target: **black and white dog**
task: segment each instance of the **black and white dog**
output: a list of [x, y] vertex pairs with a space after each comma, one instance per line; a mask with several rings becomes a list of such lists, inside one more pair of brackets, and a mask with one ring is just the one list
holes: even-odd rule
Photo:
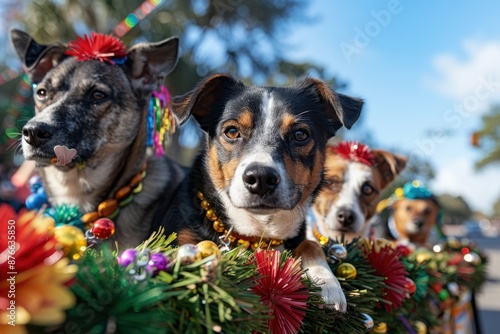
[[243, 245], [254, 248], [261, 247], [283, 246], [301, 257], [303, 266], [311, 277], [322, 287], [322, 293], [325, 303], [342, 311], [346, 310], [346, 300], [339, 283], [328, 266], [323, 251], [318, 244], [305, 238], [305, 217], [312, 200], [317, 193], [323, 181], [326, 142], [343, 125], [349, 129], [359, 117], [362, 105], [360, 100], [334, 93], [323, 81], [307, 78], [302, 80], [292, 87], [261, 87], [247, 86], [227, 75], [219, 74], [207, 78], [194, 90], [184, 95], [173, 99], [172, 108], [174, 114], [182, 121], [193, 115], [207, 135], [207, 146], [203, 153], [199, 156], [174, 203], [161, 214], [162, 222], [168, 233], [177, 232], [179, 244], [194, 243], [204, 240], [218, 241], [227, 239], [231, 246]]

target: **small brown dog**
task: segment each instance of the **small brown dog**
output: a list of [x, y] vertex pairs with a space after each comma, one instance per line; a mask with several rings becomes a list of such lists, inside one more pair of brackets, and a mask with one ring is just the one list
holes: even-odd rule
[[425, 245], [428, 241], [432, 230], [439, 218], [440, 206], [432, 194], [418, 181], [414, 181], [406, 184], [403, 188], [397, 188], [395, 195], [399, 198], [392, 205], [392, 215], [388, 220], [388, 229], [391, 236], [395, 239], [403, 241], [408, 241], [417, 245]]
[[325, 167], [325, 183], [316, 199], [312, 207], [315, 223], [309, 224], [308, 239], [317, 240], [324, 245], [329, 238], [334, 238], [344, 235], [348, 241], [357, 236], [367, 236], [369, 222], [375, 213], [380, 192], [391, 183], [406, 165], [407, 158], [382, 150], [371, 150], [365, 145], [354, 142], [343, 142], [335, 146], [328, 146]]

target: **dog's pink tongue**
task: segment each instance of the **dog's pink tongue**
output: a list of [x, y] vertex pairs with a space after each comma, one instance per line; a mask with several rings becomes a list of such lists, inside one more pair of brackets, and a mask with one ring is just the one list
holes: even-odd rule
[[57, 162], [54, 164], [60, 166], [65, 166], [71, 162], [76, 155], [78, 150], [74, 149], [70, 149], [66, 146], [56, 145], [54, 148], [54, 152], [57, 158]]

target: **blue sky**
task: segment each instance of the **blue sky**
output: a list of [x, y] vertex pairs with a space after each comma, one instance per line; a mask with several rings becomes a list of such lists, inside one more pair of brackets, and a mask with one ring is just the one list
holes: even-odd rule
[[312, 0], [307, 13], [313, 19], [311, 24], [294, 26], [288, 33], [287, 40], [290, 52], [287, 57], [294, 60], [307, 60], [323, 65], [334, 75], [348, 83], [347, 93], [366, 99], [363, 123], [348, 134], [348, 138], [355, 139], [368, 130], [379, 145], [385, 149], [398, 148], [423, 156], [432, 162], [437, 173], [436, 179], [429, 185], [436, 193], [446, 192], [464, 196], [474, 208], [489, 212], [493, 203], [500, 195], [500, 165], [492, 166], [479, 172], [475, 171], [473, 165], [480, 155], [480, 150], [470, 146], [470, 135], [479, 125], [480, 117], [492, 102], [500, 100], [500, 2], [490, 1], [473, 2], [463, 1], [448, 1], [430, 2], [402, 0], [370, 1], [346, 1]]

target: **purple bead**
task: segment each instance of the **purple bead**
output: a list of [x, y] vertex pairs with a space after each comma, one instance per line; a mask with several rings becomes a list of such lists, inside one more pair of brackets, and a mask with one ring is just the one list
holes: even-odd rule
[[156, 276], [159, 272], [160, 271], [166, 271], [168, 267], [169, 262], [167, 258], [161, 253], [153, 253], [147, 267], [147, 270], [152, 273], [152, 276]]
[[132, 248], [130, 249], [126, 249], [118, 258], [118, 264], [119, 262], [120, 266], [125, 267], [129, 266], [130, 264], [134, 262], [137, 254], [137, 250]]

